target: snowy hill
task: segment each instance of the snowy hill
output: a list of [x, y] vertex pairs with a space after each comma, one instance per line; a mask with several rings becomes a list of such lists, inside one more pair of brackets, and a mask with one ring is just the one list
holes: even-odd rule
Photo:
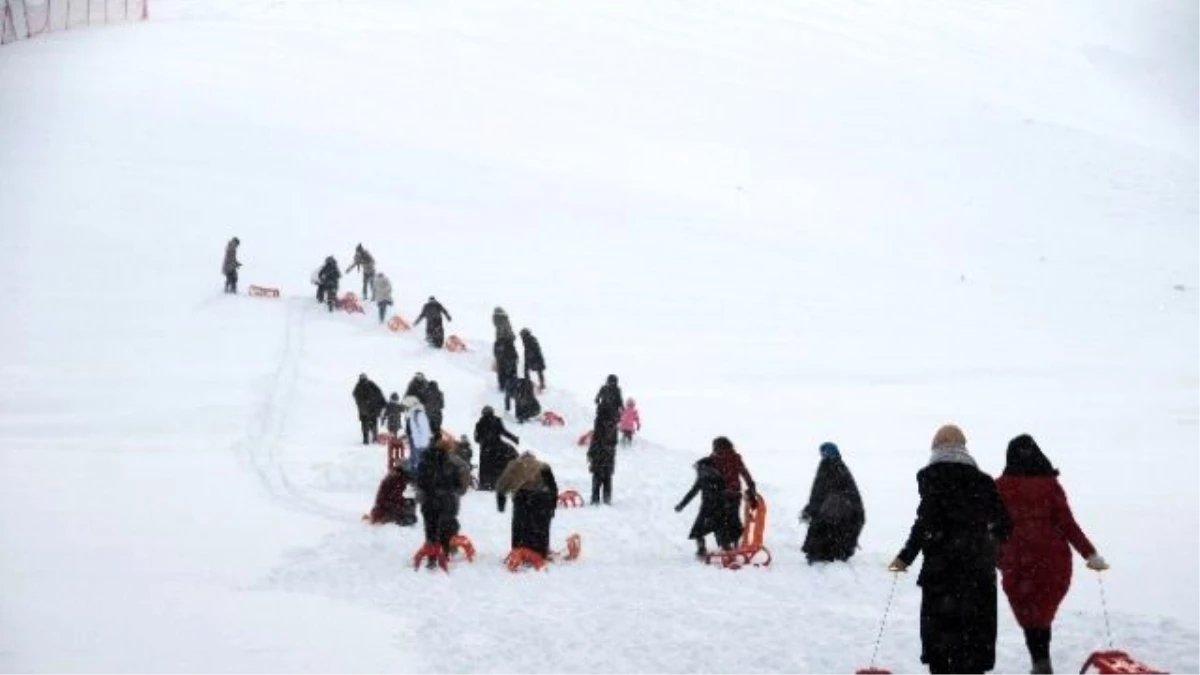
[[[0, 670], [19, 671], [851, 672], [869, 661], [892, 578], [884, 567], [904, 541], [916, 504], [915, 474], [940, 423], [960, 423], [982, 468], [998, 474], [1009, 438], [1031, 432], [1057, 465], [1080, 523], [1114, 567], [1104, 578], [1116, 644], [1175, 673], [1200, 670], [1200, 500], [1196, 491], [1200, 372], [1196, 3], [1179, 2], [793, 2], [611, 3], [159, 0], [149, 22], [53, 34], [0, 47], [0, 250], [5, 251], [0, 409]], [[482, 405], [498, 403], [486, 354], [494, 305], [539, 334], [549, 362], [547, 405], [568, 417], [567, 429], [520, 428], [521, 443], [549, 460], [565, 487], [587, 487], [584, 453], [573, 442], [591, 416], [590, 397], [611, 371], [642, 407], [645, 435], [618, 459], [613, 508], [560, 511], [552, 539], [582, 534], [584, 558], [540, 575], [504, 572], [510, 522], [488, 494], [468, 494], [461, 517], [481, 556], [443, 576], [410, 571], [420, 531], [359, 524], [382, 474], [382, 450], [359, 446], [350, 388], [363, 370], [392, 392], [419, 370], [442, 383], [450, 430], [469, 431]], [[686, 536], [693, 512], [670, 509], [692, 483], [691, 465], [719, 434], [735, 440], [771, 506], [771, 568], [730, 572], [696, 565]], [[364, 316], [330, 315], [311, 299], [310, 271], [330, 253], [345, 267], [356, 242], [365, 243], [395, 283], [399, 311], [411, 320], [428, 294], [443, 300], [473, 351], [459, 355], [428, 350], [416, 334], [394, 335]], [[823, 440], [837, 441], [863, 492], [868, 517], [860, 554], [848, 565], [805, 566], [798, 522]], [[1106, 640], [1096, 579], [1079, 564], [1054, 630], [1053, 660], [1065, 673]], [[920, 671], [915, 576], [901, 577], [878, 661], [898, 672]], [[241, 237], [242, 281], [281, 287], [279, 300], [222, 296], [217, 255], [231, 235]], [[997, 672], [1027, 671], [1024, 640], [1002, 598]]]

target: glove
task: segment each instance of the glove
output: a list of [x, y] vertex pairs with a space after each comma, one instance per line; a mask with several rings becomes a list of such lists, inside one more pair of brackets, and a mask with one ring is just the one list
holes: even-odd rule
[[888, 571], [893, 572], [906, 572], [909, 565], [899, 558], [895, 558], [888, 566]]
[[674, 508], [674, 512], [678, 513], [682, 511], [684, 507], [682, 504], [677, 504]]
[[1103, 557], [1096, 552], [1087, 558], [1086, 566], [1090, 569], [1098, 572], [1108, 570], [1110, 567]]

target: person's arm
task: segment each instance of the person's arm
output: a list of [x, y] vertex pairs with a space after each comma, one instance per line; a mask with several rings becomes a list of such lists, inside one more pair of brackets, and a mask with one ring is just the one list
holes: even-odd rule
[[893, 571], [903, 571], [913, 563], [922, 550], [925, 542], [929, 536], [929, 517], [935, 507], [931, 499], [926, 498], [925, 490], [921, 480], [918, 475], [918, 484], [921, 500], [918, 506], [916, 518], [911, 528], [907, 541], [889, 568]]
[[414, 327], [422, 322], [426, 317], [426, 313], [427, 311], [424, 307], [416, 319], [413, 324]]
[[449, 321], [453, 321], [453, 320], [449, 312], [445, 308], [444, 306], [439, 306], [440, 311], [445, 317]]
[[549, 491], [558, 496], [559, 488], [552, 469], [549, 465], [543, 465], [541, 472], [541, 476]]
[[1088, 559], [1097, 553], [1096, 548], [1084, 533], [1075, 520], [1064, 491], [1060, 485], [1056, 485], [1055, 494], [1051, 506], [1051, 518], [1053, 523], [1071, 545], [1084, 559]]
[[515, 444], [519, 444], [520, 442], [518, 437], [507, 430], [501, 421], [499, 425], [500, 433], [503, 437], [507, 438]]
[[675, 509], [676, 513], [682, 511], [695, 497], [701, 490], [700, 480], [697, 480], [689, 491], [685, 495], [683, 499], [676, 505]]

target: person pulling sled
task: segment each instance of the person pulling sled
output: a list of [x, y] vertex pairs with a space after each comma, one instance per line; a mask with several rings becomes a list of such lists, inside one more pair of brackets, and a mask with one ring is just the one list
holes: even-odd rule
[[702, 561], [707, 561], [708, 552], [705, 539], [709, 534], [713, 534], [720, 549], [726, 551], [732, 550], [741, 532], [733, 534], [725, 517], [725, 482], [712, 456], [706, 456], [695, 463], [696, 478], [692, 487], [675, 507], [676, 513], [680, 512], [699, 494], [701, 498], [700, 509], [687, 538], [696, 541], [696, 557]]
[[359, 243], [356, 247], [352, 265], [347, 268], [345, 273], [349, 274], [355, 270], [361, 268], [363, 281], [362, 292], [362, 299], [365, 301], [369, 299], [367, 291], [372, 290], [372, 283], [376, 274], [375, 261], [372, 255]]
[[513, 514], [511, 534], [511, 549], [526, 548], [545, 558], [550, 555], [550, 527], [557, 508], [558, 487], [551, 467], [537, 459], [532, 452], [527, 451], [508, 464], [496, 482], [496, 492], [498, 511], [504, 513], [506, 504], [506, 495], [513, 494]]

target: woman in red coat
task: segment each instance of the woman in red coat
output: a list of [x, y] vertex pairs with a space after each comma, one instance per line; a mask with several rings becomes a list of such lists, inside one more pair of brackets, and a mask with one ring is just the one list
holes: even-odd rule
[[1071, 546], [1086, 560], [1088, 568], [1099, 571], [1107, 569], [1107, 565], [1075, 521], [1064, 491], [1057, 478], [1058, 473], [1030, 435], [1020, 435], [1008, 444], [1006, 466], [996, 485], [1013, 522], [1012, 534], [1000, 549], [999, 567], [1003, 576], [1002, 585], [1016, 619], [1023, 629], [1033, 665], [1032, 673], [1052, 673], [1049, 649], [1053, 619], [1070, 585], [1072, 573]]

